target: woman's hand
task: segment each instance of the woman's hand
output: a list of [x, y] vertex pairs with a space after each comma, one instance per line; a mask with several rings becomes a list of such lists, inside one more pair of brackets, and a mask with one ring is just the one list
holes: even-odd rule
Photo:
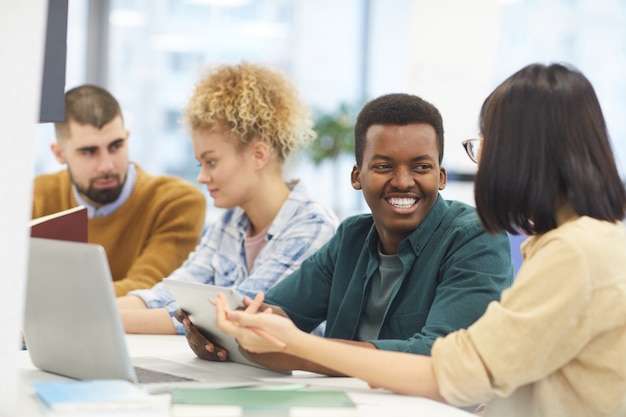
[[288, 348], [287, 341], [301, 333], [289, 318], [272, 314], [272, 308], [267, 308], [261, 313], [255, 314], [263, 300], [263, 294], [259, 293], [245, 311], [231, 311], [223, 294], [218, 294], [218, 299], [213, 302], [216, 308], [217, 326], [223, 331], [234, 336], [243, 348], [253, 353], [284, 352]]

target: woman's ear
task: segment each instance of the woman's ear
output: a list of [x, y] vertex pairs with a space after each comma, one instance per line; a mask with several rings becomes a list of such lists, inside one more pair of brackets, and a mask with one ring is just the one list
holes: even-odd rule
[[360, 171], [357, 165], [354, 165], [351, 174], [351, 181], [352, 185], [355, 190], [359, 190], [362, 189], [360, 179]]
[[260, 140], [256, 140], [252, 145], [252, 155], [255, 165], [255, 167], [260, 168], [267, 164], [270, 159], [272, 154], [272, 150], [270, 146], [266, 143]]

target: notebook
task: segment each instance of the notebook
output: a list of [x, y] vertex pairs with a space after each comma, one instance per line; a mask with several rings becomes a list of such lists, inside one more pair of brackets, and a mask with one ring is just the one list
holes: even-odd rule
[[337, 390], [298, 390], [264, 389], [250, 388], [222, 389], [184, 388], [180, 387], [172, 390], [170, 412], [172, 416], [199, 416], [226, 415], [223, 407], [231, 407], [233, 415], [246, 416], [300, 416], [331, 417], [338, 416], [345, 417], [358, 415], [358, 408], [346, 392]]
[[45, 381], [31, 384], [40, 401], [44, 404], [49, 415], [74, 417], [81, 416], [125, 415], [132, 416], [146, 415], [155, 416], [159, 415], [160, 409], [158, 402], [154, 402], [154, 397], [129, 381], [108, 379], [104, 380], [98, 380], [78, 381], [74, 380], [52, 381]]
[[[221, 331], [216, 324], [215, 308], [208, 301], [215, 300], [220, 292], [224, 294], [231, 310], [243, 307], [242, 298], [231, 288], [223, 287], [200, 283], [177, 280], [167, 278], [163, 280], [165, 286], [172, 294], [179, 305], [189, 316], [190, 321], [211, 341], [227, 350], [229, 359], [237, 363], [268, 369], [250, 360], [240, 351], [238, 343], [234, 337]], [[275, 371], [287, 374], [292, 373], [288, 371]]]
[[[122, 379], [137, 383], [151, 393], [166, 392], [181, 384], [213, 387], [236, 387], [256, 385], [256, 379], [239, 374], [234, 375], [157, 358], [134, 358], [132, 362], [128, 354], [123, 326], [118, 311], [106, 254], [101, 245], [39, 238], [30, 238], [30, 244], [24, 324], [24, 338], [33, 365], [45, 371], [80, 380], [95, 379]], [[133, 365], [142, 365], [138, 369]]]
[[45, 216], [33, 219], [28, 223], [31, 230], [31, 237], [66, 240], [80, 242], [88, 242], [88, 221], [87, 208], [83, 206], [78, 206], [73, 208], [55, 213]]

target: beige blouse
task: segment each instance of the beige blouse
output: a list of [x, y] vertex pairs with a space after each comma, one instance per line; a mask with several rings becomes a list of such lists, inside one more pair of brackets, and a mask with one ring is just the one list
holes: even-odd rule
[[529, 238], [522, 246], [524, 262], [511, 288], [503, 292], [500, 302], [492, 302], [483, 316], [466, 330], [458, 331], [436, 341], [432, 350], [433, 365], [442, 395], [451, 404], [463, 407], [488, 401], [483, 415], [501, 417], [626, 416], [626, 231], [621, 223], [602, 222], [588, 217], [578, 217], [569, 212], [560, 214], [559, 227], [547, 233]]

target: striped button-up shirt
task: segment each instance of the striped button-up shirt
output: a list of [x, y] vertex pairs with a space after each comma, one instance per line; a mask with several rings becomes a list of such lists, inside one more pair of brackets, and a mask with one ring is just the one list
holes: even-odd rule
[[[258, 292], [264, 292], [299, 268], [302, 261], [314, 253], [334, 235], [338, 222], [337, 218], [331, 210], [307, 196], [302, 185], [296, 184], [268, 230], [265, 247], [258, 254], [250, 271], [247, 270], [244, 248], [244, 241], [249, 225], [249, 219], [243, 210], [239, 207], [228, 210], [206, 231], [198, 245], [181, 267], [174, 271], [169, 278], [186, 281], [190, 281], [232, 288], [242, 296], [254, 297]], [[135, 290], [128, 294], [140, 296], [149, 308], [167, 308], [178, 333], [184, 334], [183, 326], [172, 315], [180, 307], [162, 282], [147, 290]]]

